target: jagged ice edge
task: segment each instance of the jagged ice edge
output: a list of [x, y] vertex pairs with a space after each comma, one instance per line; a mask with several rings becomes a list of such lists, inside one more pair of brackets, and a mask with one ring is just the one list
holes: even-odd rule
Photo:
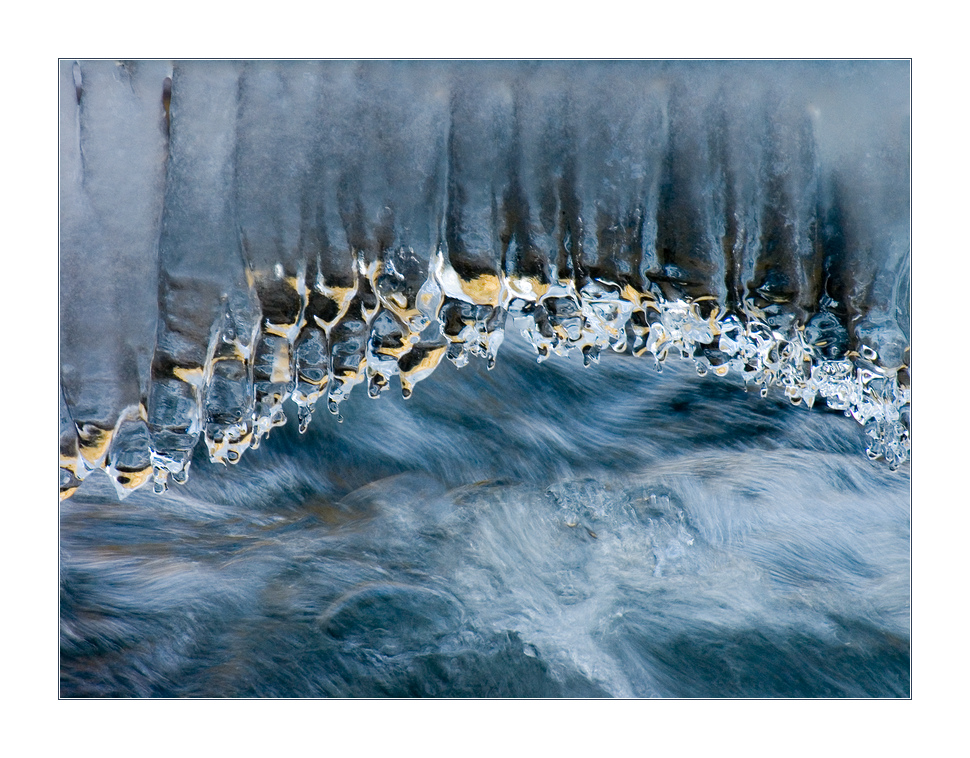
[[[703, 298], [693, 301], [660, 299], [652, 293], [631, 295], [639, 304], [593, 281], [578, 294], [572, 281], [552, 288], [539, 302], [555, 297], [576, 303], [575, 314], [555, 320], [552, 337], [543, 335], [532, 315], [521, 308], [529, 303], [512, 297], [505, 286], [502, 301], [514, 323], [527, 322], [521, 332], [536, 350], [541, 363], [553, 353], [563, 356], [580, 348], [587, 366], [598, 361], [603, 348], [625, 353], [628, 347], [628, 328], [635, 336], [632, 352], [639, 357], [650, 352], [659, 371], [671, 352], [693, 361], [700, 376], [710, 373], [723, 377], [733, 373], [749, 385], [760, 385], [762, 398], [774, 387], [780, 387], [793, 404], [811, 408], [820, 397], [830, 409], [840, 410], [863, 425], [867, 441], [866, 453], [872, 460], [884, 458], [893, 471], [910, 458], [910, 436], [907, 422], [910, 404], [910, 389], [899, 384], [894, 372], [883, 372], [870, 361], [876, 357], [872, 350], [862, 347], [862, 365], [855, 365], [852, 352], [837, 360], [823, 357], [804, 326], [792, 323], [783, 327], [770, 324], [764, 313], [750, 304], [743, 305], [743, 318], [712, 304], [706, 318], [702, 313]], [[502, 338], [503, 329], [486, 332], [483, 324], [468, 328], [459, 336], [461, 351], [451, 359], [459, 368], [467, 363], [469, 354], [487, 358], [491, 369]], [[173, 471], [172, 461], [151, 451], [156, 476], [169, 470], [181, 484], [188, 471]], [[639, 309], [646, 315], [647, 328], [629, 323], [631, 315]], [[359, 368], [357, 384], [366, 374], [369, 350]], [[212, 462], [225, 462], [221, 455], [209, 454]]]

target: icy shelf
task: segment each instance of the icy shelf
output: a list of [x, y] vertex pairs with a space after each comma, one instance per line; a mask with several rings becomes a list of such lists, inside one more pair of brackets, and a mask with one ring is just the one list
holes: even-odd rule
[[61, 493], [69, 497], [92, 470], [105, 469], [122, 497], [152, 481], [158, 491], [186, 480], [193, 451], [204, 442], [211, 460], [234, 465], [294, 412], [304, 432], [321, 406], [340, 419], [340, 405], [359, 383], [375, 399], [396, 383], [406, 399], [445, 358], [461, 368], [473, 357], [494, 365], [507, 329], [521, 330], [541, 360], [579, 350], [589, 367], [606, 351], [638, 355], [661, 368], [670, 355], [693, 361], [699, 374], [736, 375], [765, 394], [775, 387], [797, 405], [824, 403], [864, 424], [868, 455], [898, 467], [909, 458], [909, 67], [905, 62], [625, 63], [63, 62], [60, 85], [61, 217]]

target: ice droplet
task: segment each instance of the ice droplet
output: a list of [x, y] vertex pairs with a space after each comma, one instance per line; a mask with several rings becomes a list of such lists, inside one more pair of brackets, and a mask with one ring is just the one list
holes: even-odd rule
[[312, 420], [313, 408], [311, 405], [300, 405], [298, 412], [299, 430], [300, 434], [305, 434]]

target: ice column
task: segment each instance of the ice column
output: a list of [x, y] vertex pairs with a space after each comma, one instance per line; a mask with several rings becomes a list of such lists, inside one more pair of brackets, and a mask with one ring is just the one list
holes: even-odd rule
[[92, 469], [106, 467], [122, 496], [147, 480], [151, 470], [148, 449], [146, 402], [157, 309], [158, 232], [168, 144], [163, 86], [170, 70], [167, 64], [148, 62], [127, 63], [61, 61], [60, 68], [61, 208], [61, 318], [60, 351], [63, 401], [76, 429], [78, 459], [67, 466], [72, 476], [81, 479]]

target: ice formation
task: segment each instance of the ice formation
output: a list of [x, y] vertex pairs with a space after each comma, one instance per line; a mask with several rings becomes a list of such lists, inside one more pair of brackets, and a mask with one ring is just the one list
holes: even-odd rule
[[186, 479], [194, 449], [203, 440], [211, 460], [234, 464], [294, 410], [304, 431], [321, 405], [339, 418], [340, 404], [358, 383], [375, 399], [397, 378], [405, 398], [446, 358], [461, 367], [474, 355], [494, 365], [506, 329], [521, 329], [542, 359], [578, 349], [590, 365], [606, 350], [647, 357], [659, 368], [671, 354], [694, 361], [699, 373], [735, 374], [767, 393], [775, 386], [795, 404], [825, 403], [864, 424], [869, 456], [898, 467], [909, 457], [909, 71], [907, 62], [707, 63], [157, 62], [60, 62], [61, 233], [61, 494], [66, 498], [92, 470], [106, 469], [121, 496], [152, 481], [157, 492]]

